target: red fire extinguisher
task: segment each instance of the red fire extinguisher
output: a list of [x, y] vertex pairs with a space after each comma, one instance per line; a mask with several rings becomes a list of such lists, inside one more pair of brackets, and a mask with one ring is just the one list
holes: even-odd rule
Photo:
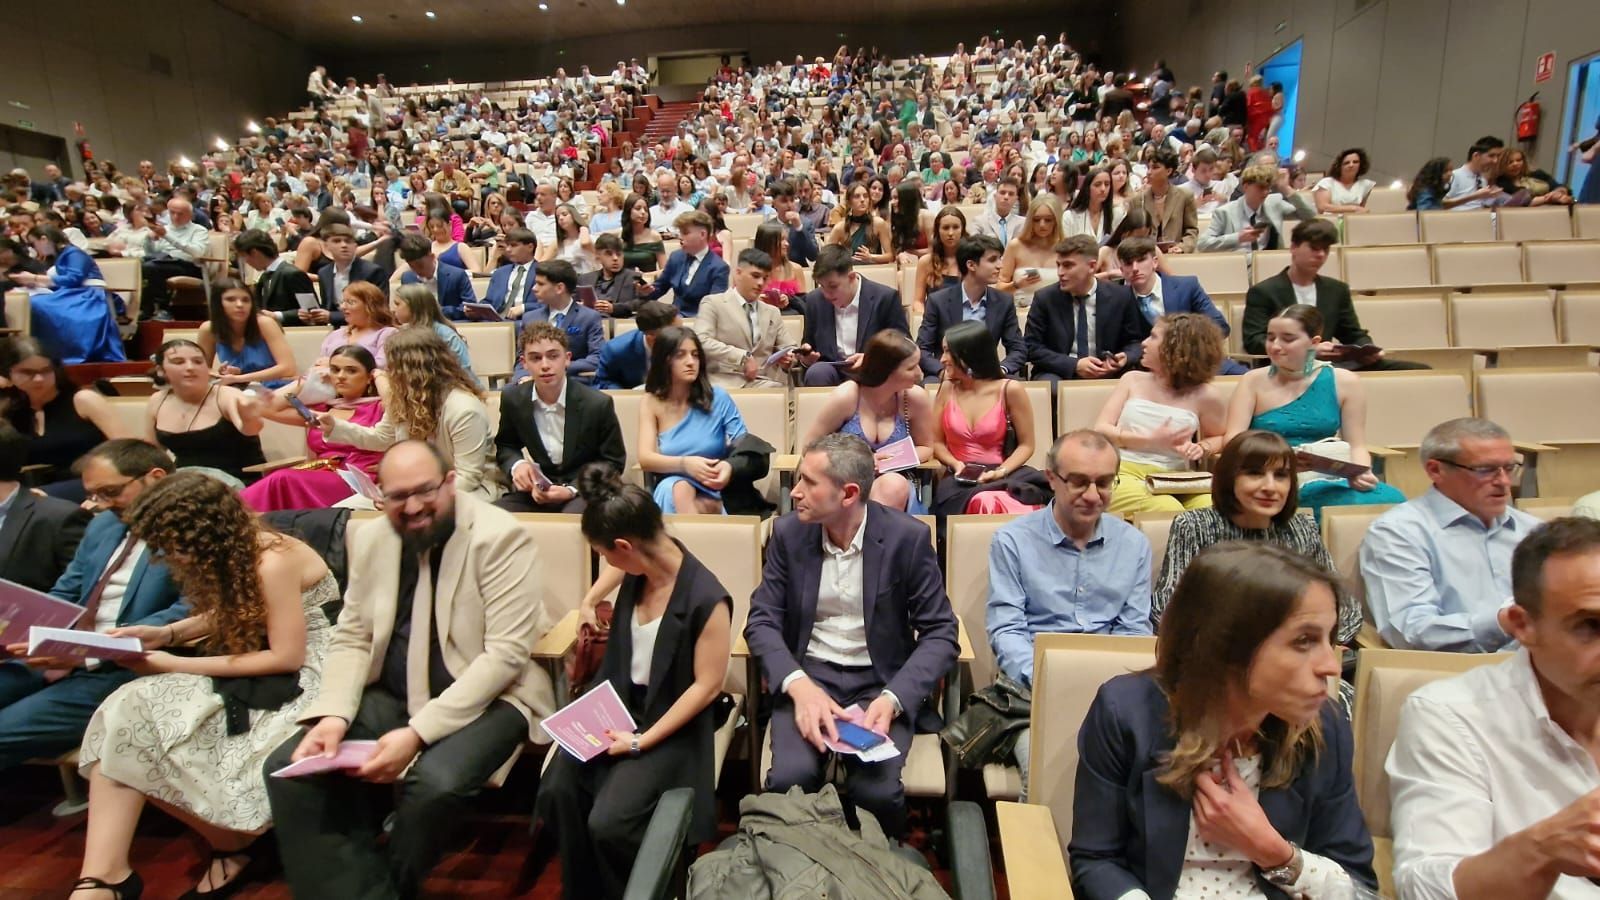
[[1537, 101], [1538, 91], [1516, 109], [1516, 135], [1519, 141], [1531, 141], [1536, 139], [1540, 128], [1541, 118], [1541, 106]]
[[86, 162], [93, 160], [93, 152], [88, 139], [84, 128], [80, 122], [74, 122], [74, 128], [75, 134], [77, 139], [75, 143], [80, 155], [81, 160]]

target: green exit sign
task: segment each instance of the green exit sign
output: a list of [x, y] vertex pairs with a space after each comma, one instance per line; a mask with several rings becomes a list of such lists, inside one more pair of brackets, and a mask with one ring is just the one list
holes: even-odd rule
[[35, 124], [32, 120], [19, 119], [17, 121], [19, 126], [26, 129], [35, 129]]

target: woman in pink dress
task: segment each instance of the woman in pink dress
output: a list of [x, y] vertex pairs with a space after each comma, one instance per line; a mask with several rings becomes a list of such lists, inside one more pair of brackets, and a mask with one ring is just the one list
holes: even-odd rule
[[[324, 509], [350, 497], [354, 492], [338, 472], [345, 467], [358, 468], [373, 476], [383, 453], [329, 442], [319, 428], [307, 428], [307, 460], [273, 472], [241, 493], [245, 503], [258, 512], [291, 509]], [[335, 395], [333, 401], [307, 404], [314, 412], [331, 411], [335, 416], [361, 426], [373, 427], [383, 416], [383, 405], [379, 396], [375, 360], [365, 348], [349, 344], [331, 353], [327, 366], [327, 378]], [[287, 401], [305, 388], [305, 380], [297, 380], [278, 391], [264, 417], [300, 427], [307, 424]]]
[[[945, 378], [935, 399], [934, 457], [951, 471], [936, 486], [934, 510], [937, 515], [1028, 512], [1039, 507], [1012, 496], [1012, 487], [1022, 488], [1024, 493], [1034, 494], [1040, 474], [1025, 464], [1033, 452], [1035, 429], [1031, 406], [1021, 383], [1004, 377], [993, 339], [982, 322], [963, 322], [947, 330], [941, 357]], [[971, 480], [959, 480], [954, 476], [972, 463], [989, 467]], [[1008, 424], [1015, 435], [1015, 447], [1006, 454]]]

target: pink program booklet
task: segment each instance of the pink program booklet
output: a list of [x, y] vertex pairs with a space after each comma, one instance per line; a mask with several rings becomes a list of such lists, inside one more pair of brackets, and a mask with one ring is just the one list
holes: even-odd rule
[[54, 597], [8, 580], [0, 579], [0, 646], [28, 642], [31, 627], [69, 628], [79, 620], [85, 611], [83, 607]]
[[34, 626], [29, 630], [28, 655], [33, 656], [104, 660], [124, 660], [141, 658], [146, 655], [140, 640], [134, 637], [119, 637], [93, 632], [64, 628]]
[[876, 452], [878, 474], [900, 471], [914, 468], [920, 464], [915, 443], [909, 435], [884, 446]]
[[334, 771], [352, 771], [359, 768], [372, 758], [376, 751], [377, 741], [373, 740], [342, 741], [332, 757], [314, 756], [291, 764], [271, 773], [272, 777], [289, 778]]
[[610, 681], [603, 681], [581, 697], [541, 721], [542, 729], [565, 750], [581, 761], [586, 762], [605, 752], [612, 742], [606, 736], [606, 731], [633, 732], [637, 726]]

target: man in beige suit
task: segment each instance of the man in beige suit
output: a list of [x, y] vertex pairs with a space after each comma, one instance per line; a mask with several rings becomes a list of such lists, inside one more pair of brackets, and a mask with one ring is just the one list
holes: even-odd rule
[[[351, 541], [349, 590], [324, 664], [321, 693], [301, 721], [308, 729], [279, 747], [266, 762], [267, 782], [286, 875], [296, 898], [412, 898], [442, 852], [449, 830], [484, 784], [502, 775], [554, 705], [551, 682], [529, 657], [536, 638], [550, 627], [541, 594], [536, 546], [511, 514], [455, 489], [454, 472], [431, 444], [412, 440], [392, 446], [378, 469], [386, 522], [366, 522]], [[293, 761], [332, 756], [349, 740], [377, 741], [376, 751], [359, 769], [293, 778], [270, 778], [270, 773]], [[378, 845], [383, 814], [374, 801], [393, 796], [395, 819], [386, 848]]]
[[793, 352], [786, 353], [770, 366], [765, 365], [767, 359], [785, 344], [781, 313], [776, 307], [761, 300], [761, 294], [771, 273], [772, 261], [767, 253], [752, 248], [740, 251], [730, 290], [703, 299], [697, 316], [689, 321], [702, 344], [706, 368], [713, 384], [724, 389], [782, 387], [788, 383], [787, 371], [794, 361]]

